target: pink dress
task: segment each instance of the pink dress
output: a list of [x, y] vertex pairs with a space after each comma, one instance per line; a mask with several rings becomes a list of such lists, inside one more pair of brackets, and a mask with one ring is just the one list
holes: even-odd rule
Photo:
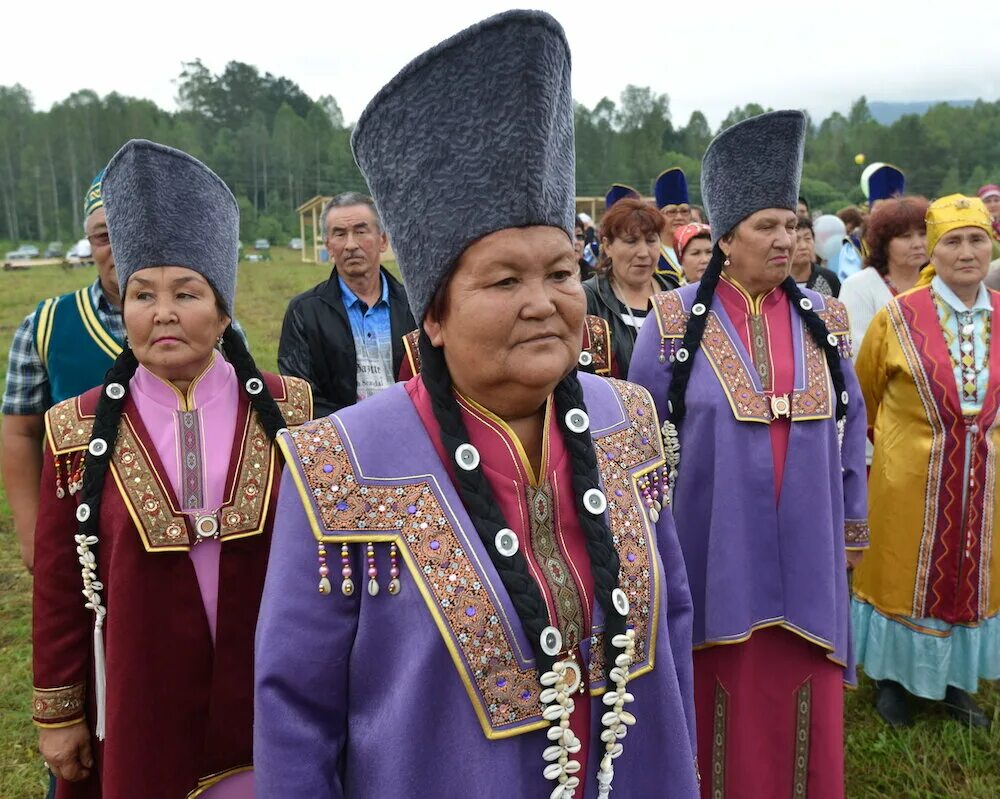
[[[233, 367], [216, 352], [213, 361], [189, 386], [185, 396], [173, 385], [140, 366], [130, 384], [142, 421], [150, 435], [181, 509], [197, 517], [213, 513], [225, 502], [224, 494], [235, 433], [235, 423], [240, 386]], [[192, 547], [190, 552], [213, 642], [216, 636], [219, 578], [220, 541], [208, 538]], [[235, 774], [214, 785], [201, 794], [202, 799], [254, 799], [254, 783], [252, 770]]]

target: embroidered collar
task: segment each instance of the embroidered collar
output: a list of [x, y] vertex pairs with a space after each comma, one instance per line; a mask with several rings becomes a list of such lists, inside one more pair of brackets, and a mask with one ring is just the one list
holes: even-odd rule
[[171, 383], [159, 377], [144, 366], [140, 365], [131, 382], [131, 388], [146, 398], [160, 405], [179, 410], [189, 411], [204, 405], [214, 397], [219, 395], [223, 386], [236, 379], [234, 369], [218, 352], [214, 352], [212, 359], [205, 368], [191, 383], [184, 394]]
[[984, 312], [988, 314], [992, 314], [992, 305], [988, 291], [983, 283], [980, 283], [976, 300], [972, 307], [968, 307], [939, 276], [935, 275], [930, 284], [937, 295], [958, 314], [973, 312]]

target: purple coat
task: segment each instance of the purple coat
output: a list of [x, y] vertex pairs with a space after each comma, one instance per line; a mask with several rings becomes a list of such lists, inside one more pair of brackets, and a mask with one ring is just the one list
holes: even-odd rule
[[[695, 355], [686, 395], [687, 415], [680, 428], [681, 459], [672, 507], [695, 608], [694, 647], [745, 641], [755, 629], [779, 624], [827, 650], [829, 658], [845, 667], [845, 680], [853, 682], [845, 549], [867, 546], [867, 507], [865, 455], [866, 419], [862, 396], [849, 356], [849, 330], [846, 312], [838, 300], [803, 290], [840, 344], [841, 362], [850, 398], [842, 450], [838, 444], [833, 389], [826, 363], [794, 308], [790, 308], [795, 366], [795, 391], [791, 397], [792, 419], [780, 498], [776, 505], [770, 434], [770, 406], [750, 357], [719, 300], [712, 304], [703, 344]], [[670, 354], [680, 343], [698, 285], [654, 296], [654, 316], [639, 333], [628, 379], [648, 388], [662, 418], [672, 370]]]
[[[530, 648], [510, 601], [404, 386], [399, 384], [372, 398], [298, 429], [281, 440], [287, 459], [257, 635], [255, 710], [255, 763], [258, 797], [324, 799], [328, 797], [547, 797], [555, 785], [543, 777], [547, 722], [540, 717], [539, 683]], [[697, 797], [691, 652], [691, 602], [673, 522], [667, 512], [651, 525], [642, 505], [636, 478], [663, 463], [656, 418], [648, 393], [628, 384], [581, 375], [600, 464], [611, 527], [622, 557], [622, 583], [632, 599], [629, 620], [641, 642], [629, 687], [637, 720], [616, 763], [614, 787], [622, 797]], [[592, 681], [590, 762], [585, 765], [587, 798], [595, 797], [603, 704], [602, 614], [595, 608], [593, 638], [583, 643]], [[367, 594], [364, 555], [366, 542], [373, 542], [379, 575], [389, 572], [389, 546], [395, 542], [402, 574], [399, 593]], [[341, 594], [341, 547], [345, 544], [357, 587], [351, 597]], [[317, 592], [319, 546], [330, 565], [331, 595]], [[472, 603], [479, 612], [462, 613]]]

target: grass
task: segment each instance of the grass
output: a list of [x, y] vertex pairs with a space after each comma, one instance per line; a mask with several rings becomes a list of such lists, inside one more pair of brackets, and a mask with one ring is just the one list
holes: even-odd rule
[[[902, 731], [888, 730], [873, 712], [873, 685], [863, 678], [859, 690], [848, 692], [846, 700], [846, 749], [848, 796], [852, 799], [941, 799], [945, 796], [966, 799], [995, 799], [1000, 796], [1000, 692], [994, 685], [983, 686], [979, 699], [995, 717], [993, 732], [971, 731], [946, 717], [933, 703], [919, 702], [915, 727]], [[30, 578], [21, 567], [8, 506], [0, 494], [0, 662], [0, 799], [41, 799], [47, 783], [35, 748], [36, 736], [30, 721]], [[327, 265], [301, 265], [298, 253], [274, 247], [272, 262], [240, 264], [237, 296], [237, 317], [245, 330], [260, 368], [275, 371], [280, 322], [289, 298], [326, 278]], [[41, 267], [26, 272], [0, 272], [0, 339], [4, 352], [17, 324], [42, 298], [78, 288], [93, 280], [93, 269], [64, 270], [58, 267]], [[6, 372], [6, 358], [0, 358], [0, 376]]]

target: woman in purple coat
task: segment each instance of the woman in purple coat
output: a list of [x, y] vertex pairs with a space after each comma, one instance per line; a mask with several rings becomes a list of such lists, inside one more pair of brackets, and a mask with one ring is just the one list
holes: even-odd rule
[[703, 796], [832, 799], [843, 796], [843, 680], [854, 680], [848, 625], [847, 558], [857, 559], [867, 543], [864, 445], [866, 422], [861, 394], [851, 366], [847, 313], [837, 300], [797, 286], [788, 273], [796, 242], [796, 209], [805, 133], [804, 115], [786, 110], [749, 119], [724, 131], [710, 144], [702, 164], [702, 191], [712, 222], [713, 257], [699, 283], [654, 297], [656, 324], [646, 322], [636, 344], [628, 378], [650, 390], [660, 415], [673, 486], [673, 510], [694, 600], [695, 691]]
[[285, 799], [343, 797], [607, 797], [613, 784], [622, 797], [696, 797], [689, 594], [672, 519], [661, 505], [660, 483], [664, 462], [655, 410], [647, 392], [635, 386], [576, 373], [586, 305], [574, 250], [573, 119], [568, 45], [559, 24], [541, 12], [512, 12], [484, 21], [417, 58], [377, 95], [359, 120], [352, 145], [392, 241], [421, 333], [421, 374], [368, 400], [302, 427], [281, 440], [289, 459], [257, 635], [255, 751], [259, 796]]

